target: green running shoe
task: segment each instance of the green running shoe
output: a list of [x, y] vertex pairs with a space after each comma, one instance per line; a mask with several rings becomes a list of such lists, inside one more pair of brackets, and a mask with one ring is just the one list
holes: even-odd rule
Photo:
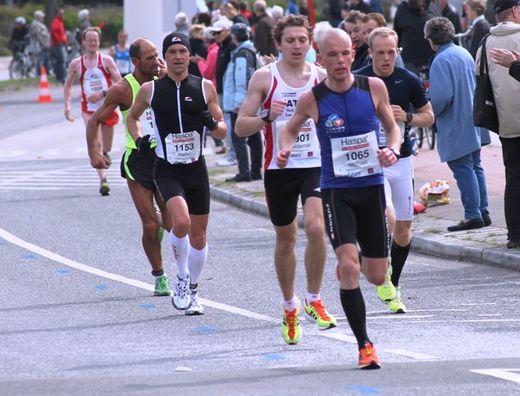
[[169, 281], [166, 275], [164, 275], [157, 278], [155, 284], [154, 296], [170, 296], [171, 294], [171, 290], [169, 285]]
[[394, 299], [396, 295], [396, 290], [391, 280], [391, 274], [390, 269], [388, 269], [386, 274], [385, 281], [382, 285], [378, 286], [376, 286], [376, 292], [379, 299], [384, 302], [388, 302]]
[[110, 187], [108, 183], [107, 182], [103, 182], [100, 187], [99, 192], [101, 195], [102, 196], [109, 196], [110, 194]]
[[315, 322], [319, 330], [326, 330], [331, 328], [336, 327], [337, 323], [336, 319], [331, 315], [329, 314], [321, 299], [308, 304], [306, 303], [304, 307], [305, 317], [311, 321]]
[[281, 325], [281, 332], [285, 342], [290, 345], [296, 344], [300, 341], [302, 332], [299, 321], [298, 316], [301, 306], [301, 302], [297, 298], [296, 307], [294, 310], [290, 311], [283, 309], [284, 316], [283, 317], [283, 321]]
[[396, 289], [396, 294], [394, 299], [388, 302], [387, 306], [391, 313], [406, 313], [406, 307], [404, 303], [402, 302], [401, 297], [401, 288], [399, 285]]

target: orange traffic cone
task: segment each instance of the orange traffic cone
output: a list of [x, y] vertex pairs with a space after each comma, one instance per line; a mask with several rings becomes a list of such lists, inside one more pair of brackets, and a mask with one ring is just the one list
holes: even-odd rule
[[41, 73], [39, 87], [39, 96], [37, 100], [38, 103], [49, 103], [53, 101], [53, 99], [50, 94], [49, 86], [45, 67], [41, 66]]

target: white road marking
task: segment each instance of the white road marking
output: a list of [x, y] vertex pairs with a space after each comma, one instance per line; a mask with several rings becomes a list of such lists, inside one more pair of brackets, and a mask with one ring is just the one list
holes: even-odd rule
[[479, 374], [486, 375], [520, 384], [520, 369], [509, 369], [501, 368], [499, 369], [485, 369], [469, 370], [471, 372]]
[[[81, 271], [142, 289], [152, 292], [154, 289], [154, 285], [134, 279], [112, 273], [89, 266], [67, 258], [21, 239], [0, 227], [0, 237], [13, 244], [56, 262]], [[261, 314], [244, 309], [213, 301], [201, 298], [201, 303], [205, 305], [222, 311], [272, 323], [279, 323], [280, 320]], [[339, 329], [325, 331], [326, 332], [313, 329], [311, 332], [316, 335], [351, 344], [357, 344], [356, 338], [343, 333], [335, 332]], [[405, 350], [385, 350], [386, 352], [418, 360], [428, 360], [437, 359], [437, 357]]]

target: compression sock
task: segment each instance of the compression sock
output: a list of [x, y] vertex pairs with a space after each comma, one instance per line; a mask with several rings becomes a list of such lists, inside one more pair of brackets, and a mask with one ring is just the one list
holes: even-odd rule
[[406, 246], [399, 246], [393, 240], [391, 247], [391, 265], [392, 267], [391, 280], [394, 286], [398, 287], [400, 277], [404, 266], [410, 251], [411, 242]]
[[208, 252], [208, 247], [207, 242], [203, 249], [199, 250], [195, 249], [190, 245], [188, 249], [188, 265], [190, 276], [190, 283], [196, 284], [202, 271], [204, 265], [206, 261]]
[[178, 276], [181, 278], [185, 278], [189, 273], [188, 265], [187, 261], [188, 257], [189, 242], [189, 238], [187, 235], [182, 238], [177, 238], [174, 234], [172, 230], [170, 233], [170, 241], [172, 245], [173, 251], [174, 256], [177, 264], [178, 270]]
[[355, 289], [340, 289], [340, 298], [346, 317], [358, 344], [359, 350], [365, 346], [365, 342], [370, 341], [367, 334], [366, 327], [366, 309], [364, 300], [360, 289], [359, 287]]

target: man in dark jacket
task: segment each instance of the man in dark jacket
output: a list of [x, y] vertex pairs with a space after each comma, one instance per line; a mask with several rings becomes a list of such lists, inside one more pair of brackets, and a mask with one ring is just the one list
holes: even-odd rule
[[440, 16], [440, 12], [436, 6], [428, 0], [409, 0], [403, 2], [398, 6], [394, 20], [394, 30], [398, 33], [399, 39], [398, 46], [402, 48], [401, 54], [406, 68], [418, 74], [421, 69], [425, 67], [428, 68], [434, 53], [426, 39], [424, 39], [424, 26], [426, 22], [433, 17]]

